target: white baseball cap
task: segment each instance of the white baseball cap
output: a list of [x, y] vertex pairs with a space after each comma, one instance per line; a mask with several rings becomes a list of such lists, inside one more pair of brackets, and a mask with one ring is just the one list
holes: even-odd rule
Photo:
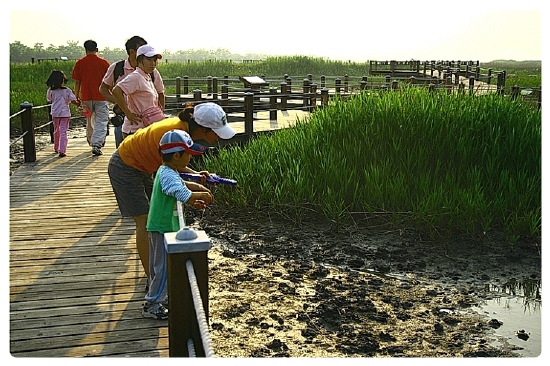
[[147, 57], [153, 57], [156, 55], [158, 59], [162, 59], [162, 55], [161, 55], [157, 52], [155, 50], [152, 46], [148, 45], [141, 45], [137, 50], [137, 56], [143, 55]]
[[230, 126], [227, 122], [226, 114], [221, 106], [212, 102], [206, 102], [195, 106], [194, 109], [193, 117], [198, 124], [207, 128], [211, 128], [221, 139], [231, 139], [235, 135], [235, 131]]

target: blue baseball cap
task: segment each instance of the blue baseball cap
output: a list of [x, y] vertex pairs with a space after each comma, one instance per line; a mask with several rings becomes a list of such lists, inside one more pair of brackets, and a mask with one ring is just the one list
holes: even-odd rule
[[159, 145], [161, 150], [163, 154], [167, 154], [176, 152], [183, 151], [187, 152], [193, 155], [201, 155], [206, 151], [206, 147], [200, 144], [194, 143], [190, 136], [186, 131], [180, 130], [172, 130], [165, 133], [161, 139]]

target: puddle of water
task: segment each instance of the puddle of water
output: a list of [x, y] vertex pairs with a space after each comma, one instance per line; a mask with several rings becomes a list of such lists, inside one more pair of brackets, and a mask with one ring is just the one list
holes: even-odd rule
[[[489, 290], [495, 294], [495, 297], [486, 301], [486, 304], [472, 308], [477, 312], [487, 316], [488, 320], [495, 319], [503, 323], [500, 327], [495, 330], [495, 335], [505, 340], [495, 341], [496, 344], [506, 342], [514, 346], [518, 350], [513, 351], [522, 357], [538, 357], [541, 353], [541, 334], [542, 330], [541, 315], [541, 284], [540, 280], [536, 280], [518, 281], [514, 279], [501, 287], [490, 287]], [[517, 336], [522, 330], [528, 335], [528, 339], [523, 339]]]

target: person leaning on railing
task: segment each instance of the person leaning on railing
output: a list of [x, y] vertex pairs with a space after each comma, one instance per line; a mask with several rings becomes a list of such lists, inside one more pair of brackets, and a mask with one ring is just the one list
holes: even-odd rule
[[[136, 244], [143, 268], [149, 279], [149, 262], [148, 237], [146, 226], [153, 183], [152, 176], [162, 164], [162, 158], [158, 151], [159, 142], [165, 133], [172, 130], [182, 130], [188, 132], [194, 141], [204, 141], [210, 145], [221, 139], [230, 139], [235, 135], [235, 131], [229, 125], [224, 111], [218, 104], [207, 102], [194, 107], [189, 103], [176, 117], [168, 118], [138, 130], [124, 139], [109, 161], [108, 172], [110, 180], [120, 212], [123, 217], [132, 217], [136, 224]], [[206, 171], [197, 172], [187, 167], [186, 172], [208, 176], [211, 175]]]
[[191, 205], [198, 209], [203, 209], [214, 201], [212, 193], [202, 185], [192, 182], [184, 182], [180, 176], [180, 172], [185, 172], [192, 155], [202, 155], [207, 148], [194, 142], [186, 131], [178, 130], [165, 132], [159, 144], [159, 153], [162, 157], [163, 163], [157, 171], [154, 180], [147, 223], [147, 230], [149, 234], [149, 247], [150, 263], [149, 289], [145, 297], [145, 302], [142, 308], [142, 315], [147, 318], [162, 320], [168, 318], [167, 297], [167, 256], [164, 244], [164, 233], [177, 232], [180, 228], [179, 215], [174, 215], [174, 209], [178, 201]]

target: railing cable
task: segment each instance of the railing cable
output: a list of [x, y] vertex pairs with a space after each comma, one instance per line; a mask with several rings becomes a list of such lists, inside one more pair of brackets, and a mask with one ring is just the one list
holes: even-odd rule
[[214, 352], [212, 347], [211, 340], [208, 328], [208, 324], [207, 320], [202, 303], [202, 299], [200, 293], [192, 261], [187, 259], [186, 263], [186, 267], [190, 286], [199, 329], [203, 346], [205, 353], [205, 357], [214, 357]]

